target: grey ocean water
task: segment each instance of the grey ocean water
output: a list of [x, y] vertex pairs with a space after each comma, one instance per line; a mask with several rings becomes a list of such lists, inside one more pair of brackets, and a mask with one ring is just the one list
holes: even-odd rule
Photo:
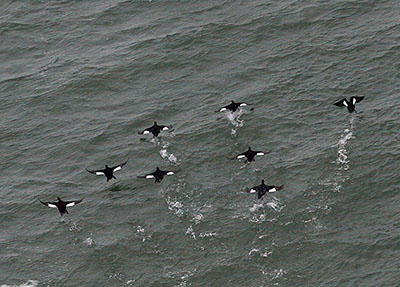
[[[0, 286], [400, 286], [400, 272], [399, 113], [400, 101], [400, 1], [297, 1], [80, 1], [2, 0], [0, 4], [0, 153], [2, 165], [0, 188]], [[66, 200], [85, 198], [81, 204], [72, 208], [63, 221], [56, 210], [44, 207], [38, 200], [54, 201], [58, 195]], [[174, 130], [157, 141], [143, 138], [137, 133], [154, 122], [174, 125]], [[121, 163], [129, 157], [128, 164], [110, 182], [85, 172], [84, 167], [94, 169]], [[284, 189], [259, 201], [247, 189], [260, 183], [263, 178], [269, 184], [285, 184]], [[254, 112], [246, 108], [235, 118], [213, 112], [232, 100], [253, 102]], [[227, 159], [248, 148], [273, 151], [248, 165]], [[181, 171], [157, 184], [136, 177], [153, 170], [157, 166]], [[364, 95], [355, 115], [332, 105], [341, 97]]]

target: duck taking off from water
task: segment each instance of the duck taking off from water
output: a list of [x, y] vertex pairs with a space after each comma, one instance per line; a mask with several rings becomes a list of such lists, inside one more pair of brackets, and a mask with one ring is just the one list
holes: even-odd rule
[[162, 170], [158, 167], [155, 169], [157, 170], [152, 173], [147, 174], [143, 176], [138, 176], [138, 178], [143, 178], [150, 179], [154, 178], [155, 179], [155, 183], [158, 183], [162, 181], [165, 175], [170, 176], [176, 173], [178, 171], [172, 171]]
[[249, 193], [257, 193], [258, 199], [260, 199], [267, 193], [272, 193], [283, 189], [284, 185], [278, 186], [266, 186], [264, 180], [262, 180], [261, 184], [257, 186], [252, 187], [249, 191]]
[[237, 102], [237, 103], [232, 100], [230, 104], [223, 107], [216, 111], [217, 112], [223, 112], [228, 110], [232, 112], [235, 112], [239, 107], [243, 107], [246, 106], [251, 105], [251, 104], [243, 102]]
[[263, 156], [270, 153], [271, 151], [264, 152], [262, 151], [256, 151], [252, 150], [250, 146], [249, 147], [247, 151], [237, 155], [236, 157], [230, 159], [237, 159], [246, 158], [246, 163], [249, 162], [255, 161], [255, 156]]
[[79, 200], [69, 201], [64, 201], [59, 197], [57, 197], [58, 201], [56, 202], [44, 202], [40, 200], [39, 201], [44, 205], [51, 208], [57, 208], [61, 216], [62, 216], [66, 213], [67, 214], [69, 214], [67, 207], [71, 207], [82, 202], [83, 198]]
[[355, 104], [362, 101], [364, 98], [364, 96], [359, 96], [361, 97], [352, 97], [348, 100], [344, 98], [339, 101], [333, 104], [340, 107], [346, 106], [344, 107], [347, 107], [349, 113], [351, 113], [356, 112], [355, 108]]
[[110, 167], [107, 165], [105, 165], [105, 169], [99, 170], [90, 170], [86, 168], [87, 171], [93, 174], [98, 175], [102, 175], [106, 176], [107, 180], [107, 183], [110, 179], [114, 178], [115, 180], [116, 178], [113, 173], [120, 170], [126, 164], [128, 160], [123, 163], [112, 167]]
[[145, 129], [145, 130], [138, 132], [140, 134], [147, 134], [152, 133], [154, 137], [158, 137], [158, 136], [161, 132], [162, 131], [167, 131], [171, 129], [172, 127], [173, 126], [158, 125], [156, 121], [155, 121], [153, 125], [153, 126], [150, 127]]

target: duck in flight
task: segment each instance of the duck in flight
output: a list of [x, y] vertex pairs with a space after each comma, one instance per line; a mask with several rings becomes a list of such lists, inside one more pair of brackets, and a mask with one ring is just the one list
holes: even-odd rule
[[252, 105], [244, 102], [239, 102], [237, 103], [232, 100], [230, 104], [223, 107], [216, 111], [217, 112], [223, 112], [228, 110], [232, 112], [235, 112], [239, 107], [243, 107], [245, 106]]
[[283, 189], [284, 185], [278, 186], [269, 186], [265, 185], [264, 180], [262, 180], [261, 184], [257, 186], [253, 187], [249, 190], [249, 193], [257, 193], [258, 197], [258, 199], [260, 199], [267, 193], [272, 193], [276, 191], [281, 190]]
[[162, 131], [167, 131], [171, 129], [172, 127], [173, 126], [158, 125], [156, 121], [155, 121], [153, 125], [153, 126], [150, 127], [145, 129], [145, 130], [138, 132], [140, 134], [147, 134], [152, 133], [156, 138], [160, 133]]
[[253, 151], [249, 145], [249, 147], [247, 151], [237, 155], [236, 157], [230, 159], [237, 159], [246, 158], [245, 163], [255, 161], [255, 156], [262, 156], [270, 153], [271, 151], [264, 152], [262, 151]]
[[355, 105], [357, 102], [361, 102], [364, 98], [364, 96], [359, 96], [361, 97], [352, 97], [348, 100], [344, 98], [339, 101], [333, 104], [340, 107], [346, 106], [344, 107], [347, 107], [349, 113], [357, 112], [355, 110]]
[[150, 179], [155, 178], [155, 183], [160, 182], [163, 180], [164, 176], [170, 176], [176, 173], [178, 171], [172, 171], [162, 170], [158, 167], [155, 169], [157, 170], [152, 173], [147, 174], [143, 176], [138, 176], [138, 178], [143, 178]]
[[105, 169], [99, 170], [90, 170], [86, 168], [87, 171], [93, 174], [98, 175], [102, 175], [106, 176], [107, 180], [107, 183], [110, 179], [114, 178], [115, 180], [116, 178], [113, 173], [120, 170], [126, 164], [128, 160], [123, 163], [122, 164], [111, 167], [110, 167], [107, 165], [105, 165]]
[[59, 197], [57, 197], [58, 201], [59, 202], [44, 202], [40, 200], [39, 201], [44, 205], [51, 208], [57, 208], [60, 213], [61, 217], [62, 216], [66, 213], [67, 214], [69, 214], [67, 207], [71, 207], [82, 202], [83, 198], [79, 200], [69, 201], [64, 201]]

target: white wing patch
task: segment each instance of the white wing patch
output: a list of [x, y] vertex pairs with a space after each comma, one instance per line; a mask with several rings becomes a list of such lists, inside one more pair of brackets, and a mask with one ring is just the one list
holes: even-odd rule
[[75, 202], [70, 202], [72, 203], [69, 203], [65, 206], [67, 207], [71, 207], [75, 205]]
[[259, 152], [255, 155], [261, 156], [266, 155], [262, 152]]
[[53, 204], [47, 204], [48, 207], [53, 208], [57, 208], [57, 206]]
[[271, 192], [272, 193], [276, 191], [276, 188], [272, 188], [271, 190], [270, 188], [268, 192]]
[[223, 108], [222, 108], [218, 111], [223, 112], [227, 110], [227, 109], [225, 107]]
[[117, 167], [113, 170], [114, 172], [117, 171], [121, 170], [122, 168], [123, 167], [119, 166]]
[[348, 102], [347, 104], [346, 100], [343, 100], [343, 105], [347, 107], [348, 107]]
[[151, 133], [147, 130], [146, 130], [142, 133], [144, 134], [148, 134]]
[[252, 189], [248, 192], [252, 193], [256, 193], [256, 190]]
[[238, 155], [237, 158], [240, 159], [245, 157], [245, 155]]
[[169, 176], [174, 174], [174, 172], [172, 171], [168, 171], [170, 172], [167, 172], [168, 177]]
[[353, 98], [353, 106], [355, 104], [357, 100], [355, 99], [357, 98]]
[[146, 179], [149, 179], [154, 178], [154, 175], [146, 175]]
[[168, 127], [164, 127], [162, 130], [165, 131], [170, 129]]
[[100, 176], [98, 175], [106, 175], [102, 172], [97, 171], [96, 174], [96, 175]]
[[240, 106], [247, 106], [249, 104], [243, 103], [241, 103]]

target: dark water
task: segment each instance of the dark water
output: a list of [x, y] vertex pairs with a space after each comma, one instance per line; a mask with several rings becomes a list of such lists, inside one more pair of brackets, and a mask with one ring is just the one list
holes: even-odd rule
[[[390, 1], [13, 1], [5, 0], [0, 3], [0, 150], [2, 166], [0, 193], [0, 286], [398, 286], [400, 280], [399, 145], [400, 69], [400, 1]], [[58, 195], [66, 200], [85, 198], [81, 204], [69, 209], [70, 214], [61, 220], [57, 210], [44, 207], [38, 200], [54, 201]], [[165, 134], [158, 142], [136, 134], [154, 122], [174, 125], [174, 132]], [[129, 157], [128, 163], [110, 183], [83, 170], [119, 164]], [[247, 189], [260, 183], [263, 178], [269, 184], [285, 184], [284, 189], [259, 201]], [[226, 159], [248, 148], [273, 151], [250, 164]], [[213, 112], [233, 100], [253, 103], [254, 112], [246, 108], [235, 117]], [[158, 166], [181, 171], [157, 184], [137, 177], [153, 170]], [[365, 96], [354, 115], [332, 105], [338, 99], [357, 95]]]

